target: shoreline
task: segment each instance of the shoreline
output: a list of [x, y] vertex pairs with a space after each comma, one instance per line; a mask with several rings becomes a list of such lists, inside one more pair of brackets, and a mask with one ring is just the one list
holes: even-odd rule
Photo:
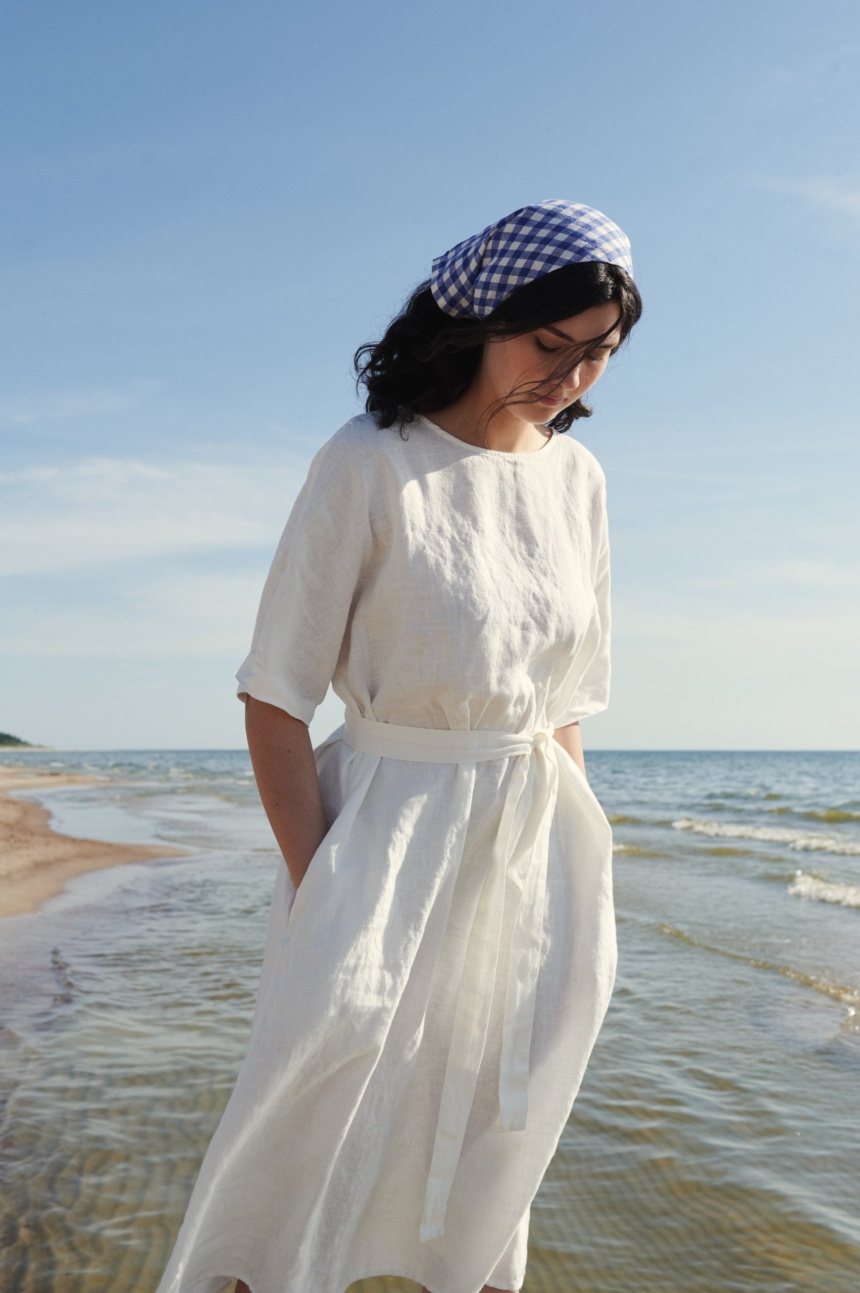
[[163, 857], [178, 856], [183, 850], [165, 846], [131, 845], [71, 837], [55, 832], [50, 825], [50, 811], [39, 803], [14, 797], [14, 792], [69, 785], [96, 785], [98, 779], [40, 769], [0, 767], [0, 919], [34, 913], [49, 899], [61, 893], [72, 879], [90, 871]]

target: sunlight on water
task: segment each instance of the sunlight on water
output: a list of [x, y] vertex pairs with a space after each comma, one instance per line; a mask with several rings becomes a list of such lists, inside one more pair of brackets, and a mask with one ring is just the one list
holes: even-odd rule
[[[859, 755], [698, 755], [594, 753], [589, 776], [614, 823], [621, 960], [617, 990], [580, 1098], [533, 1207], [525, 1293], [855, 1293], [860, 1286], [860, 1196], [856, 1107], [860, 1078], [860, 914], [850, 897], [860, 886]], [[4, 922], [2, 951], [0, 1277], [2, 1293], [153, 1293], [163, 1270], [204, 1150], [229, 1095], [247, 1040], [276, 860], [242, 754], [56, 756], [63, 766], [88, 766], [107, 781], [50, 793], [57, 824], [82, 838], [109, 827], [114, 838], [157, 839], [192, 848], [186, 857], [90, 874], [37, 916]], [[815, 852], [815, 866], [798, 873], [795, 841], [811, 828], [840, 847]], [[362, 1293], [418, 1293], [409, 1281], [380, 1277], [353, 1286]], [[675, 829], [682, 820], [735, 831]]]

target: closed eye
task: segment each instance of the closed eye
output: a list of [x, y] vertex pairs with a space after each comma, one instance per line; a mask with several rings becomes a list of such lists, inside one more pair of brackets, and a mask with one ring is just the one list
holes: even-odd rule
[[[602, 347], [597, 349], [593, 352], [582, 356], [581, 362], [594, 363], [599, 363], [607, 360], [612, 352], [612, 347]], [[551, 347], [544, 344], [536, 337], [535, 342], [538, 349], [542, 352], [548, 354], [560, 353], [566, 347]]]

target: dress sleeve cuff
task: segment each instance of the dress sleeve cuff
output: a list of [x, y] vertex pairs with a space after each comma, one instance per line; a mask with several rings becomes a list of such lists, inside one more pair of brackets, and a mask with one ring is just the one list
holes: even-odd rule
[[317, 707], [317, 702], [301, 695], [282, 680], [275, 680], [259, 669], [243, 666], [237, 674], [237, 696], [244, 701], [248, 696], [281, 709], [293, 717], [309, 725]]

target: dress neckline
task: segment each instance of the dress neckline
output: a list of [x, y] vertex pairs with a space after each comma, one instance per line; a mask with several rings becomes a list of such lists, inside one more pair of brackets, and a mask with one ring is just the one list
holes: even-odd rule
[[466, 451], [483, 456], [515, 461], [528, 460], [543, 460], [550, 456], [558, 437], [556, 433], [551, 433], [545, 444], [540, 449], [521, 452], [514, 452], [494, 449], [475, 445], [463, 440], [442, 428], [420, 412], [413, 415], [427, 427], [441, 437], [459, 446]]

